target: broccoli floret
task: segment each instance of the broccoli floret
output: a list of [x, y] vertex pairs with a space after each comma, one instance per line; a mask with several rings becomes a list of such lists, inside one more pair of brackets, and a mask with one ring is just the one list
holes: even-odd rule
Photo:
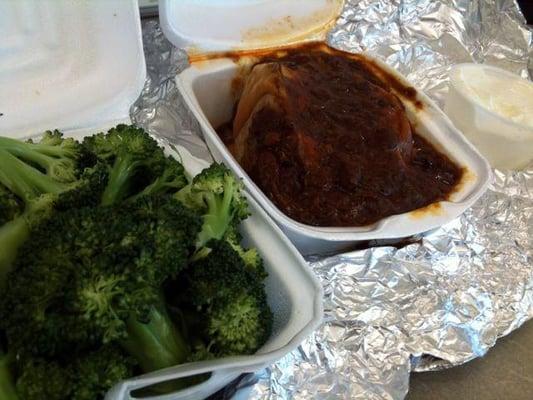
[[67, 399], [78, 400], [86, 400], [103, 399], [107, 391], [118, 382], [133, 376], [136, 365], [136, 361], [132, 357], [125, 355], [120, 347], [108, 345], [77, 359], [71, 363], [73, 381], [71, 396]]
[[189, 350], [185, 340], [168, 315], [163, 294], [163, 284], [184, 269], [194, 249], [194, 241], [201, 224], [201, 219], [170, 196], [143, 196], [138, 201], [114, 206], [73, 209], [60, 213], [33, 231], [29, 242], [23, 251], [27, 256], [18, 258], [10, 278], [10, 284], [6, 291], [1, 315], [10, 345], [14, 346], [20, 354], [41, 355], [56, 357], [62, 354], [75, 354], [102, 344], [117, 343], [136, 359], [143, 370], [147, 372], [182, 363], [187, 358]]
[[63, 363], [56, 361], [49, 361], [42, 358], [31, 358], [21, 362], [20, 375], [16, 383], [16, 389], [22, 400], [88, 400], [103, 399], [107, 391], [117, 382], [132, 376], [134, 372], [135, 361], [126, 355], [117, 346], [104, 346], [97, 351], [93, 351]]
[[180, 277], [187, 285], [186, 293], [182, 300], [185, 306], [189, 303], [205, 316], [203, 335], [209, 339], [209, 351], [218, 356], [241, 354], [252, 354], [263, 345], [270, 335], [272, 327], [272, 313], [267, 303], [263, 282], [263, 273], [247, 267], [241, 257], [226, 241], [212, 241], [207, 244], [211, 251], [207, 256], [193, 263]]
[[73, 208], [88, 207], [94, 207], [99, 205], [101, 200], [101, 196], [106, 187], [108, 180], [108, 169], [103, 163], [96, 163], [95, 165], [84, 169], [79, 178], [78, 182], [73, 189], [62, 193], [54, 200], [54, 211], [65, 211]]
[[219, 355], [230, 355], [251, 354], [258, 350], [266, 341], [270, 335], [271, 331], [272, 318], [263, 292], [252, 291], [251, 293], [243, 290], [238, 292], [228, 301], [213, 304], [207, 314], [207, 331], [212, 343], [211, 346], [217, 347]]
[[188, 207], [203, 215], [203, 224], [202, 229], [198, 236], [196, 245], [199, 250], [212, 239], [220, 240], [231, 226], [236, 226], [249, 215], [247, 201], [243, 191], [243, 184], [222, 164], [214, 163], [193, 178], [192, 182], [177, 193], [175, 197]]
[[247, 267], [252, 270], [256, 273], [259, 279], [265, 279], [268, 275], [265, 270], [263, 260], [258, 251], [254, 248], [247, 249], [241, 246], [242, 238], [239, 231], [235, 227], [231, 227], [224, 236], [224, 238], [239, 255]]
[[237, 253], [226, 242], [213, 240], [208, 243], [210, 250], [208, 255], [197, 261], [193, 262], [180, 278], [186, 283], [186, 288], [187, 292], [185, 298], [196, 307], [201, 307], [209, 305], [232, 296], [235, 292], [247, 287], [248, 284], [254, 281], [254, 276], [250, 273]]
[[39, 143], [23, 142], [13, 139], [0, 137], [0, 184], [5, 192], [10, 192], [2, 197], [16, 198], [19, 205], [15, 218], [4, 222], [0, 227], [0, 246], [3, 250], [0, 254], [0, 287], [5, 286], [5, 276], [9, 271], [17, 253], [18, 249], [27, 238], [30, 230], [50, 216], [59, 197], [67, 192], [79, 190], [87, 184], [84, 179], [79, 179], [82, 170], [78, 163], [78, 158], [84, 152], [79, 144], [72, 139], [62, 139], [60, 132], [46, 133], [43, 138], [44, 144]]
[[0, 343], [0, 399], [5, 400], [19, 400], [16, 391], [11, 370], [11, 365], [13, 361], [12, 353], [5, 354]]
[[124, 200], [136, 194], [159, 178], [165, 169], [167, 160], [162, 149], [143, 129], [132, 125], [121, 124], [109, 130], [107, 134], [101, 133], [85, 138], [83, 143], [86, 148], [96, 155], [99, 161], [109, 166], [109, 181], [102, 195], [101, 205], [110, 205]]
[[160, 175], [156, 178], [147, 186], [138, 193], [128, 199], [132, 201], [144, 195], [160, 195], [168, 193], [173, 193], [181, 189], [186, 186], [188, 182], [182, 164], [171, 157], [167, 157], [164, 163], [164, 168]]
[[[210, 359], [228, 355], [254, 353], [267, 339], [272, 329], [272, 314], [267, 304], [263, 281], [267, 274], [257, 250], [242, 248], [238, 224], [249, 215], [242, 185], [222, 164], [214, 164], [188, 183], [182, 164], [169, 157], [145, 131], [133, 126], [120, 125], [108, 131], [85, 139], [82, 145], [71, 139], [64, 139], [59, 131], [46, 132], [39, 143], [23, 142], [0, 138], [0, 248], [8, 250], [0, 252], [0, 284], [9, 281], [0, 300], [0, 322], [9, 345], [10, 357], [0, 355], [0, 398], [10, 400], [81, 400], [102, 398], [111, 385], [141, 370], [148, 372], [191, 361]], [[163, 385], [160, 390], [174, 389], [199, 382], [194, 380], [183, 380], [175, 384]], [[10, 371], [14, 371], [15, 385], [8, 379], [1, 380]], [[3, 369], [8, 360], [15, 366]]]
[[68, 368], [63, 368], [59, 363], [42, 359], [33, 358], [21, 362], [20, 371], [20, 375], [16, 383], [16, 390], [22, 400], [64, 400], [70, 398], [72, 384], [71, 380], [72, 374]]

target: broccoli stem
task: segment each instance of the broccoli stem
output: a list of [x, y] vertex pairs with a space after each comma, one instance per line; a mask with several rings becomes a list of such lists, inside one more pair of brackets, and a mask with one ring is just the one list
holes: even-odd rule
[[12, 375], [9, 366], [11, 359], [9, 355], [4, 354], [0, 346], [0, 399], [5, 400], [20, 400], [16, 392], [15, 386], [13, 382]]
[[10, 190], [27, 204], [43, 193], [50, 193], [57, 194], [67, 189], [65, 185], [56, 181], [45, 174], [25, 163], [7, 151], [0, 148], [0, 182]]
[[149, 317], [151, 321], [147, 323], [139, 322], [135, 317], [130, 316], [126, 323], [128, 334], [128, 338], [121, 341], [122, 347], [131, 355], [136, 359], [141, 367], [145, 372], [149, 372], [177, 365], [185, 362], [189, 354], [188, 346], [186, 342], [171, 320], [164, 306], [156, 307], [151, 308]]
[[21, 142], [17, 140], [8, 138], [0, 137], [0, 148], [10, 153], [14, 156], [37, 165], [48, 172], [51, 172], [59, 159], [72, 158], [76, 155], [71, 149], [66, 149], [58, 146], [54, 146]]
[[159, 177], [152, 183], [147, 186], [141, 191], [134, 195], [128, 198], [129, 201], [134, 201], [143, 196], [147, 196], [157, 194], [162, 192], [165, 186], [165, 178], [166, 177], [163, 176]]
[[0, 137], [0, 148], [7, 150], [13, 154], [29, 161], [36, 162], [44, 168], [47, 166], [50, 160], [47, 156], [56, 158], [61, 157], [74, 157], [75, 153], [70, 149], [58, 146], [55, 146], [37, 143], [30, 143], [22, 142], [19, 140], [6, 137]]
[[127, 200], [134, 201], [139, 198], [143, 196], [156, 195], [164, 192], [166, 188], [172, 188], [172, 178], [168, 170], [165, 170], [162, 175], [158, 177], [150, 184], [143, 189], [143, 190], [132, 196]]
[[108, 184], [102, 195], [101, 205], [105, 206], [109, 206], [123, 199], [128, 193], [130, 186], [131, 177], [140, 163], [134, 161], [129, 157], [119, 157], [115, 161], [109, 175]]
[[222, 198], [216, 194], [212, 193], [205, 199], [209, 209], [202, 219], [204, 220], [201, 232], [198, 235], [196, 246], [197, 249], [202, 248], [209, 240], [214, 239], [220, 240], [228, 228], [233, 218], [233, 214], [231, 211], [231, 204], [235, 190], [235, 186], [231, 178], [227, 177], [226, 176], [224, 184], [224, 192]]

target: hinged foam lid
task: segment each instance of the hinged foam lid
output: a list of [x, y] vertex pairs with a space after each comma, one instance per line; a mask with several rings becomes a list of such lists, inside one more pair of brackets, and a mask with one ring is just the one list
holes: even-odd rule
[[142, 44], [139, 12], [136, 0], [99, 0], [87, 2], [64, 0], [48, 0], [44, 1], [18, 0], [0, 2], [0, 135], [21, 137], [48, 129], [66, 129], [97, 127], [107, 122], [125, 120], [129, 115], [129, 108], [138, 96], [144, 84], [146, 73]]
[[336, 21], [342, 7], [342, 0], [178, 0], [160, 0], [160, 19], [162, 28], [166, 36], [175, 46], [187, 48], [189, 52], [200, 53], [273, 47], [305, 40], [322, 38], [329, 27]]

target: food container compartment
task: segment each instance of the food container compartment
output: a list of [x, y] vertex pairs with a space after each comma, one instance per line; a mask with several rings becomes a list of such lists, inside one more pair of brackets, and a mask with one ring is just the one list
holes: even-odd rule
[[[304, 254], [341, 250], [355, 241], [402, 238], [422, 233], [440, 226], [456, 218], [475, 202], [486, 189], [491, 177], [491, 171], [487, 162], [454, 126], [445, 114], [422, 92], [417, 92], [417, 103], [399, 96], [406, 109], [408, 117], [418, 133], [465, 170], [463, 177], [448, 200], [432, 204], [426, 208], [384, 218], [375, 224], [362, 227], [318, 227], [306, 225], [293, 220], [280, 211], [257, 186], [235, 160], [215, 131], [217, 127], [231, 119], [235, 103], [233, 81], [241, 74], [242, 66], [231, 57], [216, 58], [209, 58], [194, 63], [176, 78], [178, 86], [191, 110], [199, 122], [207, 145], [216, 159], [225, 163], [238, 175], [243, 178], [246, 188]], [[412, 86], [405, 78], [382, 62], [369, 55], [365, 55], [388, 73], [396, 77], [405, 85]]]
[[450, 80], [449, 89], [445, 104], [445, 111], [454, 123], [489, 161], [493, 167], [507, 169], [518, 169], [526, 166], [533, 158], [533, 83], [507, 71], [490, 66], [474, 64], [461, 64], [453, 67], [450, 73]]
[[[133, 399], [131, 391], [166, 381], [208, 373], [212, 373], [210, 379], [196, 386], [163, 396], [146, 397], [146, 399], [170, 399], [174, 400], [199, 399], [209, 396], [243, 373], [256, 371], [266, 367], [296, 348], [321, 323], [323, 312], [322, 298], [323, 294], [322, 287], [307, 265], [302, 257], [273, 221], [252, 197], [248, 195], [250, 215], [241, 225], [244, 245], [257, 248], [263, 258], [268, 276], [265, 287], [269, 304], [274, 316], [273, 331], [270, 338], [255, 355], [228, 357], [222, 359], [185, 364], [148, 374], [122, 382], [113, 387], [106, 399]], [[184, 148], [166, 146], [166, 153], [182, 161], [188, 175], [192, 177], [208, 166], [208, 163], [193, 156]], [[81, 140], [84, 134], [95, 133], [84, 130], [69, 135]]]
[[[141, 92], [146, 74], [142, 45], [139, 12], [137, 0], [113, 0], [85, 6], [67, 1], [42, 2], [36, 5], [33, 1], [20, 1], [0, 4], [0, 34], [4, 39], [0, 45], [0, 78], [4, 95], [0, 99], [0, 135], [22, 139], [35, 136], [47, 129], [60, 129], [67, 135], [80, 139], [86, 135], [105, 130], [119, 123], [130, 123], [129, 108]], [[131, 390], [168, 380], [210, 372], [212, 376], [207, 381], [179, 392], [156, 397], [162, 399], [202, 399], [217, 391], [243, 372], [254, 371], [270, 364], [293, 349], [318, 326], [322, 318], [322, 288], [297, 251], [254, 199], [250, 198], [251, 216], [241, 225], [246, 244], [256, 247], [265, 260], [265, 267], [269, 273], [266, 285], [268, 300], [274, 315], [273, 333], [268, 341], [255, 355], [235, 357], [181, 365], [118, 383], [105, 397], [110, 400], [129, 399]], [[166, 146], [166, 151], [180, 159], [189, 174], [194, 175], [208, 164], [191, 156], [185, 149]]]

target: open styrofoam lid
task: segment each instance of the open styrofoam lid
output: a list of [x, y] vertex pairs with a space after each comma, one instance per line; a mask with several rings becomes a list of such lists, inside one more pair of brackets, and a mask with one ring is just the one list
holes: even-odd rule
[[18, 0], [0, 2], [0, 118], [0, 135], [21, 137], [46, 129], [69, 129], [99, 126], [106, 121], [117, 121], [126, 119], [129, 114], [129, 108], [138, 96], [144, 84], [146, 73], [142, 44], [139, 12], [136, 0], [97, 0], [88, 2], [64, 0]]
[[338, 17], [343, 4], [343, 0], [178, 0], [160, 0], [160, 8], [159, 12], [161, 25], [166, 36], [175, 46], [186, 48], [191, 52], [198, 53], [272, 47], [292, 43], [306, 39], [318, 39]]

